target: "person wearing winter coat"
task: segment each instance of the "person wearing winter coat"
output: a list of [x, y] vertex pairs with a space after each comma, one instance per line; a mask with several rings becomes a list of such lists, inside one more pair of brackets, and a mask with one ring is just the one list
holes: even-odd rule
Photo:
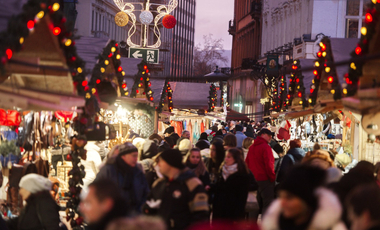
[[91, 230], [104, 230], [108, 228], [107, 226], [112, 225], [116, 220], [120, 218], [124, 218], [128, 216], [130, 211], [128, 206], [121, 196], [121, 195], [118, 191], [117, 185], [111, 181], [106, 179], [99, 179], [90, 184], [82, 193], [82, 198], [80, 204], [80, 210], [83, 215], [85, 221], [87, 225], [86, 229]]
[[253, 145], [249, 149], [245, 162], [253, 174], [259, 186], [258, 191], [257, 197], [258, 201], [262, 204], [262, 213], [265, 213], [270, 204], [274, 199], [275, 180], [274, 163], [275, 162], [271, 147], [268, 145], [272, 138], [272, 132], [269, 130], [264, 128], [260, 130], [260, 131]]
[[7, 223], [8, 230], [39, 230], [43, 229], [54, 230], [60, 230], [59, 206], [55, 202], [50, 193], [52, 186], [50, 180], [40, 175], [31, 173], [21, 178], [19, 185], [21, 187], [19, 192], [22, 198], [26, 202], [26, 206], [22, 210], [17, 218], [10, 219]]
[[225, 152], [224, 148], [223, 143], [219, 142], [213, 142], [210, 147], [210, 158], [205, 159], [204, 161], [206, 168], [209, 173], [210, 176], [211, 186], [215, 184], [219, 178], [220, 168], [224, 160], [225, 156]]
[[240, 220], [244, 219], [245, 215], [245, 208], [249, 189], [250, 179], [248, 168], [242, 158], [240, 150], [233, 148], [228, 150], [220, 173], [220, 178], [217, 183], [213, 189], [215, 194], [213, 202], [213, 220], [223, 219], [236, 220]]
[[223, 141], [223, 145], [225, 150], [227, 150], [231, 148], [236, 148], [237, 146], [237, 139], [235, 135], [231, 133], [230, 133], [225, 136], [224, 135]]
[[301, 146], [301, 141], [298, 139], [294, 140], [291, 140], [289, 144], [290, 148], [287, 153], [283, 158], [278, 171], [277, 175], [276, 182], [281, 183], [284, 179], [288, 171], [296, 164], [301, 162], [305, 154], [304, 150], [300, 148]]
[[353, 191], [348, 197], [346, 202], [348, 205], [348, 217], [350, 221], [351, 225], [351, 230], [380, 230], [380, 189], [377, 185], [373, 184], [372, 185], [360, 186]]
[[187, 169], [183, 163], [182, 156], [179, 150], [175, 149], [163, 151], [159, 157], [159, 164], [160, 170], [164, 177], [159, 179], [154, 183], [150, 194], [144, 208], [144, 213], [149, 214], [158, 214], [166, 223], [169, 230], [182, 230], [199, 221], [207, 221], [209, 217], [208, 197], [202, 183], [194, 174], [191, 170]]
[[201, 150], [197, 148], [193, 148], [186, 157], [185, 164], [201, 181], [206, 190], [209, 190], [211, 182], [210, 181], [210, 177], [208, 172], [203, 161], [202, 162]]
[[176, 132], [175, 134], [175, 130], [173, 126], [171, 126], [167, 128], [166, 129], [164, 133], [165, 137], [168, 137], [172, 139], [173, 146], [175, 145], [180, 137], [179, 136]]
[[100, 167], [102, 163], [100, 153], [99, 155], [100, 148], [95, 141], [88, 141], [85, 147], [86, 153], [86, 157], [81, 159], [81, 164], [84, 165], [85, 169], [85, 177], [83, 178], [83, 182], [85, 187], [95, 180], [96, 176], [99, 171], [99, 167]]
[[127, 203], [130, 208], [137, 213], [141, 213], [142, 209], [142, 206], [146, 201], [149, 191], [149, 187], [147, 181], [143, 172], [137, 165], [138, 151], [136, 147], [130, 143], [127, 142], [119, 146], [119, 154], [115, 157], [110, 158], [107, 162], [101, 169], [96, 178], [96, 180], [104, 179], [108, 179], [114, 182], [118, 187], [122, 197]]
[[248, 137], [243, 133], [243, 128], [244, 130], [243, 126], [239, 125], [236, 125], [235, 129], [236, 131], [235, 135], [237, 140], [237, 144], [236, 146], [237, 148], [241, 148], [243, 143], [243, 140]]
[[326, 171], [316, 167], [304, 165], [299, 165], [290, 170], [287, 176], [279, 187], [279, 198], [273, 202], [265, 214], [262, 223], [262, 230], [312, 230], [316, 229], [321, 230], [347, 230], [341, 219], [342, 209], [338, 197], [331, 191], [323, 187], [326, 176]]

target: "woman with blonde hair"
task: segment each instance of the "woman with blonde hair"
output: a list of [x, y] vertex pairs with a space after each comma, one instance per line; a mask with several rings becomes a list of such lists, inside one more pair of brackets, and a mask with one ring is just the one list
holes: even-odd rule
[[244, 160], [245, 160], [247, 156], [248, 152], [248, 151], [250, 147], [254, 142], [254, 139], [250, 137], [248, 137], [243, 140], [242, 148], [243, 146]]
[[185, 163], [188, 168], [193, 171], [196, 176], [201, 180], [206, 190], [209, 190], [211, 182], [210, 181], [210, 177], [206, 167], [202, 159], [201, 153], [200, 149], [196, 148], [192, 148], [186, 157]]
[[320, 149], [309, 152], [308, 152], [302, 161], [302, 164], [314, 166], [327, 170], [328, 168], [335, 167], [335, 165], [333, 161], [330, 157], [330, 154], [326, 151]]

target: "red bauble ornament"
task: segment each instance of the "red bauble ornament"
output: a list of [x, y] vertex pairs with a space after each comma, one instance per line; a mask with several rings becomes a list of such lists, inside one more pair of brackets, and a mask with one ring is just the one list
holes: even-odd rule
[[71, 161], [72, 159], [72, 158], [71, 154], [68, 154], [66, 158], [68, 160], [66, 161]]
[[46, 3], [41, 3], [40, 5], [41, 9], [46, 9]]
[[170, 29], [174, 28], [176, 24], [176, 20], [174, 16], [172, 15], [167, 15], [163, 18], [162, 22], [163, 26], [168, 29]]
[[99, 79], [97, 79], [96, 82], [98, 84], [100, 84], [101, 80]]
[[1, 62], [4, 66], [6, 64], [7, 60], [8, 59], [4, 56], [2, 57], [1, 58]]
[[357, 48], [356, 46], [355, 53], [358, 55], [360, 55], [362, 51], [362, 49], [359, 45]]
[[29, 20], [27, 23], [27, 28], [29, 29], [33, 29], [35, 24], [36, 23], [32, 20]]
[[10, 49], [6, 49], [5, 53], [6, 53], [8, 59], [12, 59], [11, 58], [13, 54], [12, 50]]

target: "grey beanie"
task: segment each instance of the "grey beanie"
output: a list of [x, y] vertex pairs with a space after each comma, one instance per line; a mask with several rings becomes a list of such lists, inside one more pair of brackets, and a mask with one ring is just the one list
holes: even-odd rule
[[52, 183], [49, 179], [37, 174], [31, 173], [33, 174], [28, 174], [22, 177], [20, 181], [19, 186], [21, 188], [23, 188], [33, 194], [43, 191], [50, 191], [52, 187]]

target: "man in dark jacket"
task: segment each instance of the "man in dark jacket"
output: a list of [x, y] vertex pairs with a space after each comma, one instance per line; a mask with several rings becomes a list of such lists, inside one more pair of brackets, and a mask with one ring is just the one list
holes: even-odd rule
[[147, 181], [143, 172], [137, 166], [138, 151], [136, 147], [130, 143], [123, 143], [119, 148], [119, 154], [115, 157], [108, 160], [106, 164], [101, 169], [95, 180], [106, 179], [113, 181], [118, 187], [122, 197], [127, 203], [129, 208], [137, 213], [141, 213], [142, 206], [146, 201], [149, 191], [149, 187]]
[[171, 126], [167, 128], [166, 129], [164, 133], [165, 137], [170, 137], [172, 140], [174, 144], [175, 145], [180, 137], [179, 136], [176, 132], [175, 134], [175, 130], [173, 126]]
[[120, 194], [116, 185], [112, 181], [104, 179], [100, 179], [92, 183], [88, 187], [88, 192], [83, 200], [81, 201], [80, 206], [81, 213], [84, 215], [86, 223], [88, 224], [89, 230], [102, 230], [106, 229], [109, 224], [113, 221], [119, 218], [126, 217], [128, 213], [128, 209], [126, 203], [122, 198]]
[[272, 137], [272, 132], [264, 127], [259, 133], [254, 143], [250, 148], [247, 155], [246, 162], [249, 168], [252, 172], [257, 181], [259, 186], [257, 195], [259, 200], [262, 202], [262, 213], [265, 214], [265, 212], [275, 197], [274, 193], [275, 181], [274, 162], [274, 158], [271, 147], [267, 144], [271, 141]]
[[202, 183], [192, 172], [185, 168], [185, 166], [182, 162], [182, 156], [179, 150], [173, 149], [164, 151], [160, 156], [159, 161], [160, 172], [166, 177], [157, 180], [153, 185], [152, 190], [148, 198], [147, 205], [145, 209], [145, 213], [153, 214], [156, 209], [158, 215], [162, 217], [166, 222], [169, 230], [180, 230], [185, 229], [192, 224], [199, 221], [207, 221], [209, 217], [208, 197]]

